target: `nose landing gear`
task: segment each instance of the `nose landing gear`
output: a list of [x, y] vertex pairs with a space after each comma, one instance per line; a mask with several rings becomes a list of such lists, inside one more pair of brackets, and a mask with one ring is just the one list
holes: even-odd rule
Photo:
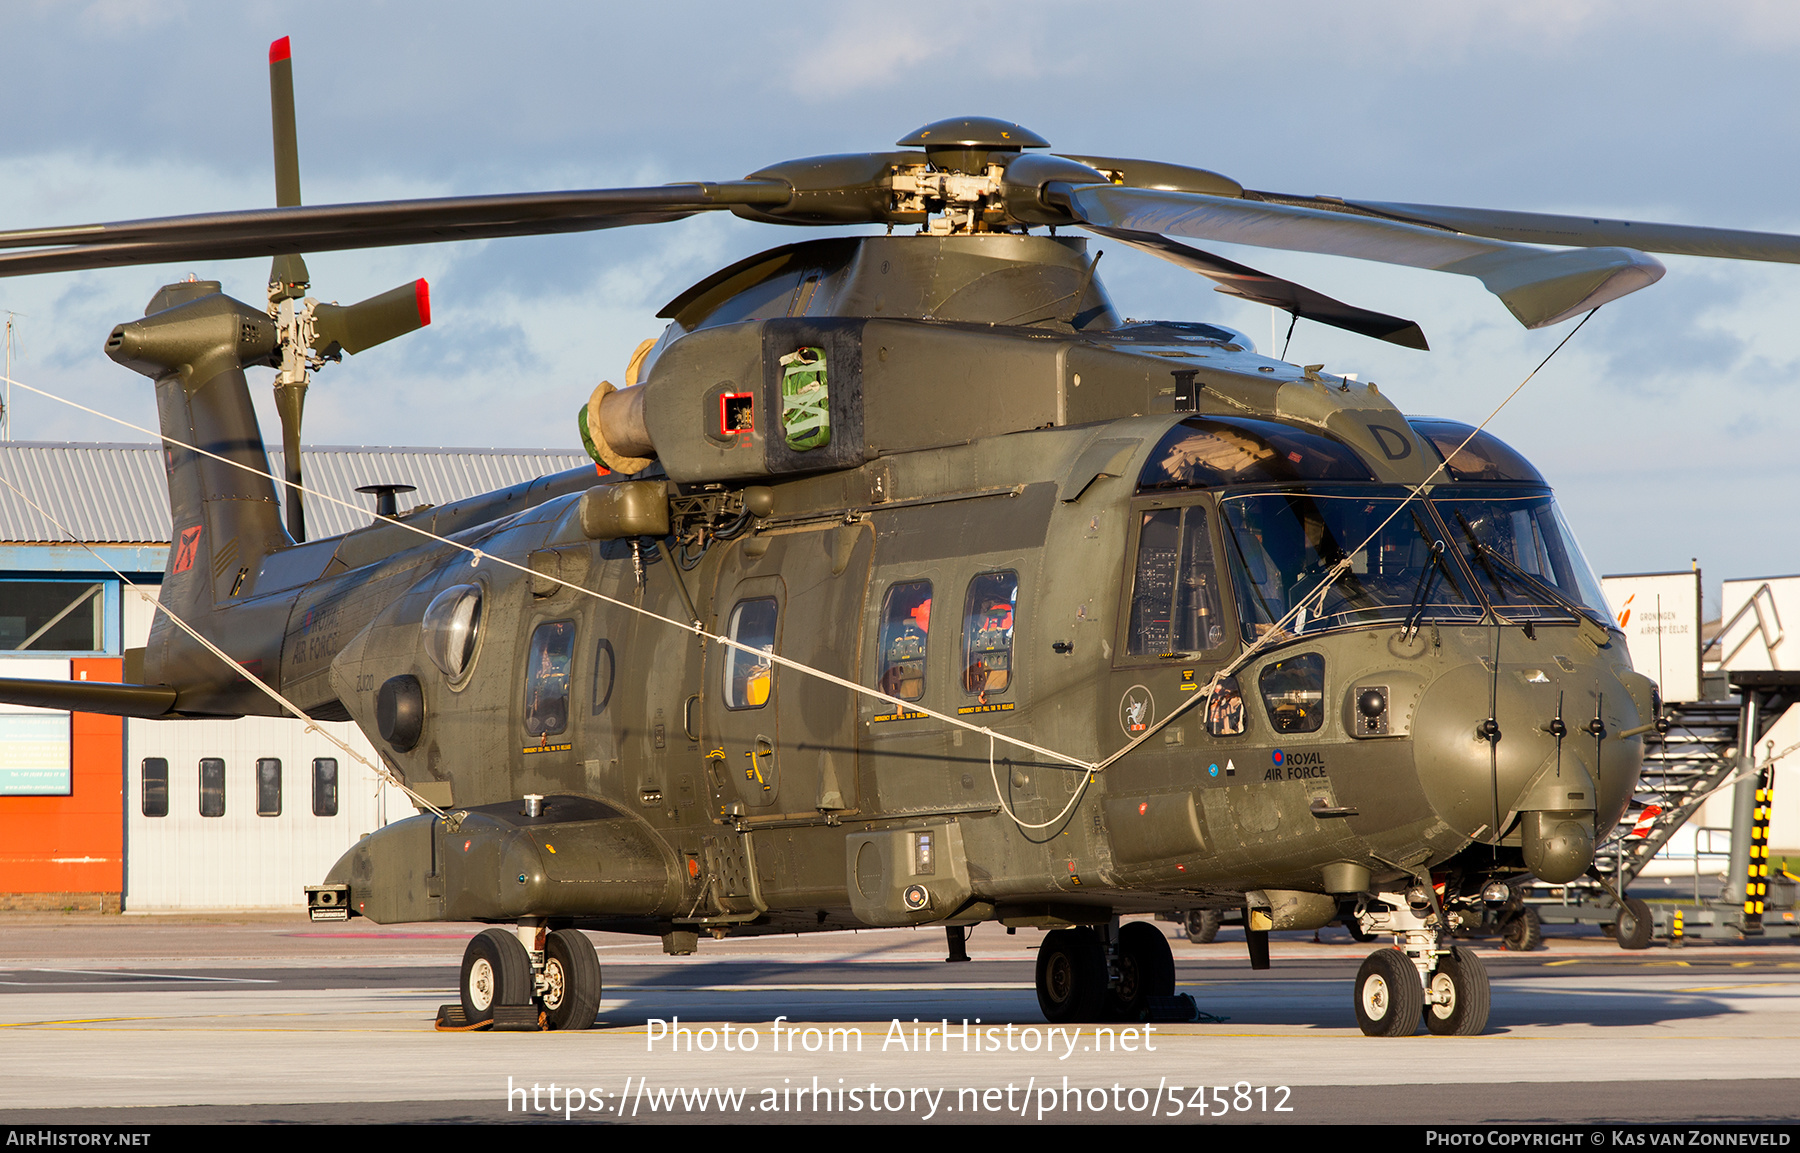
[[1399, 944], [1370, 954], [1359, 971], [1355, 989], [1355, 1010], [1359, 1027], [1368, 1036], [1410, 1036], [1416, 1033], [1421, 1018], [1431, 1035], [1470, 1036], [1484, 1032], [1491, 1011], [1491, 987], [1484, 965], [1472, 950], [1452, 945], [1437, 912], [1417, 913], [1399, 899], [1385, 909], [1370, 908], [1363, 914], [1366, 928], [1395, 933]]
[[1355, 1009], [1359, 1027], [1368, 1036], [1409, 1036], [1416, 1032], [1424, 1006], [1423, 990], [1417, 973], [1410, 959], [1398, 949], [1388, 948], [1371, 953], [1360, 968], [1356, 984]]
[[1454, 947], [1445, 955], [1439, 955], [1437, 969], [1430, 979], [1425, 991], [1424, 1021], [1428, 1031], [1435, 1035], [1471, 1036], [1482, 1033], [1490, 1013], [1490, 987], [1485, 968], [1477, 955], [1464, 947]]

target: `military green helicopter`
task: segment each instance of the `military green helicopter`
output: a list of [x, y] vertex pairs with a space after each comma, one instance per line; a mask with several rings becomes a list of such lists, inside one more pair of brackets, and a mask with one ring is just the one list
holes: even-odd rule
[[[272, 46], [278, 208], [1, 233], [0, 274], [274, 255], [266, 303], [242, 304], [209, 280], [169, 284], [106, 341], [108, 356], [154, 380], [176, 531], [156, 626], [119, 685], [0, 681], [0, 700], [142, 717], [282, 715], [356, 721], [421, 811], [362, 840], [307, 897], [315, 919], [489, 922], [467, 947], [454, 1022], [580, 1029], [594, 1023], [603, 978], [580, 928], [657, 935], [670, 953], [692, 953], [699, 938], [938, 924], [956, 948], [974, 923], [1039, 928], [1037, 999], [1050, 1020], [1140, 1019], [1169, 1008], [1175, 969], [1164, 935], [1127, 915], [1231, 910], [1244, 918], [1252, 965], [1268, 966], [1268, 932], [1343, 919], [1394, 939], [1361, 966], [1353, 1005], [1366, 1034], [1479, 1033], [1489, 1016], [1489, 982], [1477, 956], [1453, 943], [1448, 905], [1506, 901], [1515, 878], [1575, 879], [1628, 803], [1659, 704], [1651, 680], [1632, 671], [1599, 589], [1540, 472], [1493, 436], [1456, 421], [1408, 418], [1376, 384], [1261, 357], [1243, 334], [1213, 323], [1122, 320], [1075, 225], [1213, 277], [1224, 291], [1372, 337], [1424, 348], [1417, 324], [1341, 302], [1168, 238], [1172, 235], [1352, 256], [1478, 277], [1528, 327], [1555, 324], [1656, 281], [1663, 269], [1645, 250], [1793, 262], [1800, 242], [1785, 236], [1255, 192], [1213, 171], [1142, 160], [1059, 154], [1022, 126], [978, 116], [927, 124], [887, 151], [794, 160], [719, 184], [314, 206], [301, 205], [287, 41]], [[310, 371], [429, 322], [423, 281], [344, 308], [313, 301], [301, 252], [644, 225], [716, 210], [775, 225], [888, 225], [888, 235], [838, 235], [772, 248], [713, 274], [666, 305], [667, 329], [578, 412], [598, 465], [308, 541], [297, 449]], [[273, 366], [289, 476], [271, 478], [244, 370]]]

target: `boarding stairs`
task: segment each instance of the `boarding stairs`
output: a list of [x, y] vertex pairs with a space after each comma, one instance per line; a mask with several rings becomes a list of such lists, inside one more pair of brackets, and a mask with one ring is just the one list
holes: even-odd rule
[[1602, 841], [1595, 855], [1595, 868], [1621, 891], [1631, 884], [1708, 797], [1728, 782], [1737, 768], [1741, 710], [1737, 697], [1666, 705], [1662, 715], [1670, 722], [1666, 734], [1646, 733], [1643, 765], [1633, 802], [1616, 827]]

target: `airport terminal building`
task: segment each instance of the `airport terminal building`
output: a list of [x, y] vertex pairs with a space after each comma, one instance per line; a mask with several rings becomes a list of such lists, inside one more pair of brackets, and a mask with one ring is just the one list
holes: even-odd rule
[[[135, 911], [304, 907], [303, 885], [316, 882], [358, 837], [413, 812], [409, 801], [299, 721], [256, 717], [233, 720], [139, 720], [0, 705], [0, 909]], [[155, 610], [142, 594], [158, 590], [170, 546], [170, 520], [161, 451], [152, 444], [0, 443], [0, 677], [123, 681], [126, 652], [145, 644]], [[355, 490], [372, 485], [410, 486], [399, 505], [441, 504], [589, 463], [581, 452], [323, 447], [305, 450], [302, 465], [308, 487], [347, 504], [308, 501], [308, 523], [316, 537], [343, 533], [369, 522], [376, 499]], [[319, 723], [318, 727], [373, 760], [375, 752], [353, 723]], [[274, 471], [281, 474], [280, 452], [270, 450]]]

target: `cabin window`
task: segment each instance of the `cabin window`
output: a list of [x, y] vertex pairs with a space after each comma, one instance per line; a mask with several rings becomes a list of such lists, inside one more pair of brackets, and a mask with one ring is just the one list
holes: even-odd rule
[[765, 597], [738, 602], [729, 619], [728, 636], [743, 648], [733, 648], [725, 667], [724, 700], [727, 708], [735, 710], [764, 708], [772, 694], [774, 669], [771, 658], [776, 646], [779, 605], [774, 597]]
[[315, 816], [334, 817], [338, 814], [338, 761], [334, 758], [315, 758], [312, 763], [312, 811]]
[[1136, 657], [1213, 650], [1227, 639], [1207, 509], [1200, 505], [1142, 511], [1130, 614], [1127, 653]]
[[932, 594], [930, 581], [898, 583], [889, 589], [884, 604], [879, 649], [880, 664], [879, 687], [883, 693], [909, 701], [921, 700], [925, 691], [927, 646]]
[[453, 681], [460, 679], [469, 670], [479, 637], [482, 598], [480, 586], [473, 584], [459, 584], [443, 590], [430, 602], [423, 615], [421, 624], [427, 656]]
[[164, 758], [145, 758], [141, 764], [141, 810], [144, 817], [161, 818], [168, 816], [168, 761]]
[[534, 630], [527, 659], [527, 675], [525, 727], [529, 736], [547, 736], [561, 733], [566, 729], [569, 715], [569, 686], [575, 635], [575, 622], [570, 620], [543, 623]]
[[261, 817], [280, 817], [282, 810], [281, 782], [282, 774], [282, 762], [276, 758], [259, 758], [256, 763], [257, 815]]
[[225, 815], [225, 761], [218, 758], [202, 758], [198, 764], [199, 786], [199, 816], [207, 818], [219, 818]]
[[987, 696], [1006, 692], [1011, 680], [1015, 608], [1018, 582], [1015, 572], [980, 573], [971, 583], [966, 599], [962, 654], [965, 692], [978, 696], [985, 705]]

